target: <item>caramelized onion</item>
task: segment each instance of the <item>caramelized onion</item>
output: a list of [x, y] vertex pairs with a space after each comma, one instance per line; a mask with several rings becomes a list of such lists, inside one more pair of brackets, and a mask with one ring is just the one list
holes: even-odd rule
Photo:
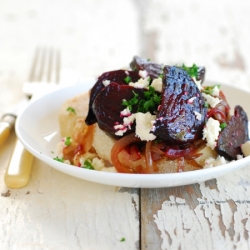
[[[133, 163], [131, 166], [131, 162], [133, 162], [131, 159], [131, 155], [125, 150], [126, 146], [127, 148], [130, 144], [142, 141], [137, 137], [136, 138], [134, 133], [133, 133], [123, 137], [117, 141], [115, 143], [111, 151], [111, 159], [112, 163], [118, 172], [123, 173], [136, 173], [138, 166], [137, 164], [133, 165]], [[121, 162], [122, 160], [122, 164]]]

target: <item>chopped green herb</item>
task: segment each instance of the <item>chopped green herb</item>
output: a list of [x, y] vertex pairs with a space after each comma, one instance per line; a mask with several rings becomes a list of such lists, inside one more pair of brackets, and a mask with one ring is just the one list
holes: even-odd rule
[[215, 85], [213, 86], [206, 86], [206, 87], [202, 89], [202, 93], [203, 92], [206, 94], [212, 95], [215, 87], [217, 86], [220, 90], [220, 85]]
[[63, 164], [64, 160], [63, 158], [59, 158], [58, 156], [52, 159], [55, 160], [59, 162], [62, 162]]
[[64, 145], [65, 144], [67, 146], [69, 146], [71, 143], [71, 137], [66, 137]]
[[228, 123], [224, 122], [220, 124], [220, 127], [222, 130], [227, 127], [227, 124]]
[[128, 85], [132, 80], [130, 76], [126, 76], [124, 80]]
[[148, 91], [145, 91], [144, 94], [144, 99], [141, 99], [139, 102], [138, 110], [136, 111], [144, 113], [149, 112], [153, 112], [156, 110], [160, 103], [161, 99], [161, 95], [155, 91], [155, 89], [151, 86], [150, 85]]
[[52, 154], [54, 154], [54, 151], [51, 151]]
[[86, 159], [84, 162], [83, 168], [87, 169], [94, 170], [94, 167], [93, 167], [90, 159]]
[[70, 107], [68, 107], [67, 110], [68, 111], [71, 113], [76, 114], [76, 112], [74, 108]]
[[160, 103], [161, 99], [161, 94], [155, 91], [155, 89], [151, 86], [150, 85], [148, 90], [144, 92], [144, 98], [139, 100], [138, 98], [138, 94], [133, 91], [134, 96], [132, 99], [128, 100], [123, 100], [121, 104], [127, 107], [131, 110], [132, 110], [133, 106], [137, 104], [137, 108], [136, 112], [143, 112], [141, 113], [153, 112], [156, 110]]
[[122, 242], [126, 241], [125, 240], [124, 236], [123, 239], [122, 237], [120, 241]]
[[133, 91], [134, 97], [131, 99], [127, 101], [128, 100], [123, 100], [122, 102], [122, 106], [123, 105], [127, 107], [131, 110], [132, 110], [132, 107], [138, 103], [138, 94]]
[[185, 66], [185, 64], [182, 64], [181, 68], [187, 72], [190, 77], [194, 77], [197, 78], [198, 76], [198, 71], [199, 67], [198, 67], [194, 64], [190, 67]]

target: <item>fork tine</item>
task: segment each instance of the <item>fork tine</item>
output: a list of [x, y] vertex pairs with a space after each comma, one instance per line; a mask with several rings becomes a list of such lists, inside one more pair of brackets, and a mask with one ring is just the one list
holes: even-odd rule
[[60, 60], [61, 55], [59, 50], [51, 48], [41, 47], [37, 47], [35, 51], [35, 52], [30, 73], [28, 80], [24, 85], [23, 88], [23, 92], [29, 96], [30, 97], [35, 93], [39, 93], [38, 88], [44, 89], [44, 84], [59, 84], [60, 80]]
[[39, 59], [40, 49], [38, 46], [35, 50], [35, 53], [33, 59], [31, 68], [30, 73], [28, 79], [29, 82], [34, 82], [36, 79], [36, 74], [35, 76], [37, 66]]
[[40, 59], [41, 57], [38, 74], [38, 78], [37, 80], [38, 82], [42, 82], [43, 80], [44, 75], [44, 71], [46, 70], [45, 66], [46, 62], [46, 58], [47, 52], [46, 48], [43, 48], [42, 50], [41, 48]]
[[58, 49], [56, 56], [56, 81], [54, 81], [58, 84], [60, 81], [60, 74], [61, 60], [61, 55], [59, 50]]

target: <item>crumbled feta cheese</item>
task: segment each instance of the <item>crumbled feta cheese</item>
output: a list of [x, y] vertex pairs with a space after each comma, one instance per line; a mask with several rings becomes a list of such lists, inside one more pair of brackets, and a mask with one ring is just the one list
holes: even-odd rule
[[126, 117], [123, 118], [123, 121], [124, 125], [129, 127], [129, 129], [131, 129], [130, 126], [131, 126], [135, 119], [135, 114], [131, 114], [130, 116]]
[[227, 162], [223, 156], [217, 156], [217, 158], [216, 159], [212, 157], [208, 157], [205, 161], [204, 163], [204, 167], [202, 168], [210, 168], [226, 164]]
[[214, 168], [216, 166], [218, 166], [223, 165], [227, 163], [226, 159], [222, 156], [218, 155], [220, 156], [217, 156], [217, 157], [213, 163]]
[[157, 137], [151, 133], [150, 133], [152, 126], [153, 121], [154, 121], [156, 116], [155, 115], [151, 115], [150, 112], [144, 113], [146, 114], [142, 113], [138, 112], [140, 113], [136, 113], [136, 135], [142, 140], [148, 141], [153, 140]]
[[116, 171], [115, 167], [104, 167], [104, 169], [103, 167], [101, 171], [106, 172], [117, 173], [117, 169]]
[[105, 80], [102, 82], [105, 87], [109, 85], [110, 84], [110, 80]]
[[250, 141], [249, 141], [245, 142], [245, 143], [241, 145], [241, 149], [244, 156], [246, 157], [250, 155]]
[[239, 154], [236, 156], [237, 160], [243, 159], [243, 155], [239, 155]]
[[218, 86], [216, 84], [213, 88], [212, 95], [218, 97], [220, 93], [220, 90]]
[[126, 116], [130, 116], [131, 114], [131, 112], [129, 108], [128, 107], [126, 108], [120, 112], [120, 114], [122, 117]]
[[153, 80], [151, 86], [156, 90], [154, 91], [161, 92], [162, 92], [162, 84], [163, 86], [162, 82], [162, 78], [158, 77], [160, 78], [157, 78]]
[[129, 129], [131, 129], [131, 126], [135, 119], [135, 114], [131, 114], [131, 112], [129, 116], [125, 116], [123, 119], [123, 124], [116, 124], [114, 125], [114, 129], [118, 131], [114, 134], [118, 136], [123, 136], [124, 133]]
[[192, 104], [193, 102], [196, 98], [197, 97], [193, 97], [189, 99], [188, 99], [187, 103]]
[[213, 166], [213, 162], [216, 160], [212, 157], [210, 157], [206, 159], [204, 163], [204, 167], [202, 168], [212, 168]]
[[208, 94], [202, 93], [202, 95], [205, 99], [208, 104], [213, 108], [219, 103], [222, 101], [218, 98], [216, 97], [214, 97]]
[[92, 165], [94, 169], [99, 171], [103, 169], [105, 166], [103, 159], [100, 159], [96, 157], [92, 159]]
[[207, 146], [211, 147], [212, 151], [215, 148], [217, 139], [218, 139], [219, 133], [221, 130], [219, 121], [214, 119], [210, 117], [205, 125], [205, 126], [203, 130], [203, 141], [205, 138], [207, 142]]
[[195, 116], [197, 120], [201, 121], [202, 116], [199, 112], [195, 111], [194, 112]]
[[146, 88], [148, 88], [149, 83], [149, 79], [147, 76], [146, 78], [142, 79], [144, 78], [141, 78], [136, 82], [135, 83], [131, 82], [130, 81], [129, 86], [131, 86], [135, 88], [141, 89]]
[[146, 70], [140, 70], [139, 73], [140, 77], [144, 79], [145, 78], [149, 75], [148, 74]]

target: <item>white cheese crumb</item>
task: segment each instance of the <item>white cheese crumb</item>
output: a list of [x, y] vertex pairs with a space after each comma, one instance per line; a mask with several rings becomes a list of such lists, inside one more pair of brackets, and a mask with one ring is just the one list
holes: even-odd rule
[[245, 143], [241, 145], [241, 149], [244, 156], [246, 157], [250, 155], [250, 141], [249, 141], [245, 142]]
[[131, 82], [130, 81], [129, 86], [131, 86], [135, 88], [141, 89], [146, 88], [148, 88], [149, 83], [149, 79], [147, 76], [146, 78], [142, 79], [144, 78], [141, 78], [136, 82], [135, 83]]
[[193, 102], [196, 98], [197, 97], [193, 97], [189, 99], [188, 99], [187, 103], [192, 104]]
[[201, 121], [202, 116], [199, 112], [195, 111], [194, 112], [195, 116], [197, 120]]
[[239, 155], [239, 154], [236, 156], [237, 160], [243, 159], [243, 155]]
[[103, 159], [100, 159], [96, 157], [94, 159], [93, 157], [92, 164], [92, 165], [94, 169], [99, 171], [102, 170], [105, 166]]
[[124, 133], [129, 129], [131, 129], [131, 126], [135, 119], [135, 114], [131, 114], [131, 112], [129, 116], [125, 116], [123, 119], [123, 124], [118, 124], [114, 125], [114, 129], [118, 131], [114, 134], [118, 136], [123, 136]]
[[216, 159], [212, 157], [208, 157], [205, 161], [203, 169], [204, 168], [210, 168], [226, 164], [227, 163], [226, 159], [222, 156], [217, 156], [217, 158]]
[[221, 102], [221, 100], [219, 98], [215, 97], [212, 96], [208, 94], [202, 93], [203, 98], [204, 97], [206, 101], [210, 106], [210, 107], [214, 108], [217, 104]]
[[117, 169], [116, 171], [115, 167], [104, 167], [104, 169], [103, 167], [101, 171], [106, 172], [117, 173]]
[[121, 116], [130, 116], [131, 114], [131, 112], [129, 108], [128, 107], [126, 108], [120, 112]]
[[208, 157], [205, 161], [204, 163], [204, 167], [202, 168], [212, 168], [213, 166], [213, 162], [216, 160], [212, 157]]
[[218, 139], [219, 133], [221, 130], [219, 121], [214, 119], [210, 117], [205, 125], [205, 126], [203, 130], [203, 140], [206, 139], [207, 143], [206, 145], [210, 147], [213, 150], [215, 148], [217, 139]]
[[139, 113], [134, 114], [136, 115], [136, 134], [141, 140], [150, 141], [155, 139], [157, 137], [151, 133], [150, 133], [152, 126], [153, 121], [154, 121], [156, 116], [155, 115], [151, 115], [150, 112], [144, 113], [139, 112]]
[[220, 90], [218, 86], [217, 85], [213, 87], [212, 95], [218, 97], [220, 93]]
[[162, 84], [163, 86], [162, 82], [162, 78], [158, 77], [160, 78], [157, 78], [153, 80], [151, 85], [155, 90], [156, 91], [161, 93], [162, 91]]
[[105, 80], [102, 82], [105, 87], [109, 85], [110, 84], [110, 80]]
[[145, 78], [149, 75], [148, 74], [146, 70], [140, 70], [139, 73], [140, 77], [144, 79]]
[[213, 163], [214, 168], [216, 166], [218, 166], [223, 165], [227, 163], [226, 159], [222, 156], [218, 156]]

